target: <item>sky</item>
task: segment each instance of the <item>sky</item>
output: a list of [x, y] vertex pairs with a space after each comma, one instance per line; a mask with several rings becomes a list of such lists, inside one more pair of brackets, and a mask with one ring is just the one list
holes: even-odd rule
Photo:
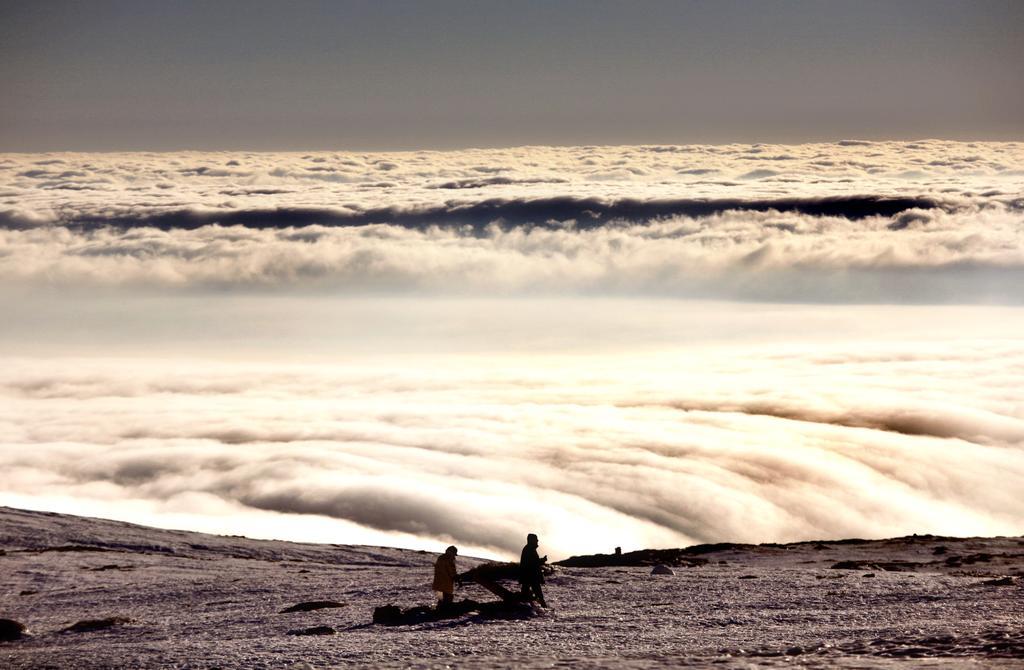
[[936, 138], [974, 140], [1018, 139], [1024, 129], [1024, 87], [1020, 86], [1024, 5], [1011, 1], [761, 2], [564, 2], [46, 2], [0, 2], [0, 151], [415, 149], [558, 144], [793, 142], [843, 139]]

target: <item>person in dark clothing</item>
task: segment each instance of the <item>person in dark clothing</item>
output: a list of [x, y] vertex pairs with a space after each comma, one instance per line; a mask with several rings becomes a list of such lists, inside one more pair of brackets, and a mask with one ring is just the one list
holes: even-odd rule
[[520, 564], [520, 572], [521, 594], [525, 600], [537, 600], [543, 607], [547, 607], [541, 587], [544, 581], [543, 574], [543, 566], [547, 560], [547, 556], [539, 557], [537, 549], [539, 542], [536, 534], [530, 533], [527, 538], [527, 543], [522, 550]]

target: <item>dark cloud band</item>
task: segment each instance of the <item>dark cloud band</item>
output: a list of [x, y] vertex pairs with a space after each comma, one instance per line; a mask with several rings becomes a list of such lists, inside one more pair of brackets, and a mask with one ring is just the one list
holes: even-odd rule
[[[562, 222], [573, 221], [578, 229], [593, 229], [614, 222], [639, 222], [680, 216], [704, 217], [731, 211], [796, 213], [814, 216], [830, 216], [856, 220], [878, 216], [890, 217], [911, 210], [956, 209], [931, 198], [890, 198], [878, 196], [857, 197], [787, 198], [767, 200], [723, 199], [714, 200], [698, 199], [658, 200], [621, 199], [609, 202], [601, 199], [563, 197], [522, 200], [487, 199], [483, 201], [417, 209], [390, 207], [354, 211], [320, 208], [281, 207], [232, 211], [198, 211], [188, 208], [157, 213], [117, 214], [109, 215], [62, 213], [56, 221], [63, 225], [86, 229], [109, 226], [118, 228], [153, 227], [163, 230], [194, 229], [213, 224], [264, 229], [299, 227], [314, 225], [335, 226], [362, 226], [374, 224], [388, 224], [414, 229], [436, 226], [484, 228], [493, 223], [506, 226], [562, 227]], [[23, 227], [24, 223], [8, 220], [7, 225]]]

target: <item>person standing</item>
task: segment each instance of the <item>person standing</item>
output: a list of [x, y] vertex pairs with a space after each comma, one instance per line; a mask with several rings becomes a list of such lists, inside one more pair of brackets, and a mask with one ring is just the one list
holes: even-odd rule
[[543, 566], [547, 560], [547, 556], [539, 557], [537, 549], [539, 542], [537, 535], [530, 532], [527, 537], [527, 543], [522, 550], [520, 564], [520, 572], [521, 594], [525, 600], [537, 600], [542, 607], [547, 607], [541, 587], [544, 581], [543, 574]]
[[451, 605], [454, 601], [455, 579], [457, 575], [456, 561], [457, 551], [456, 546], [449, 546], [444, 553], [436, 560], [434, 568], [433, 590], [438, 593], [438, 609], [444, 608]]

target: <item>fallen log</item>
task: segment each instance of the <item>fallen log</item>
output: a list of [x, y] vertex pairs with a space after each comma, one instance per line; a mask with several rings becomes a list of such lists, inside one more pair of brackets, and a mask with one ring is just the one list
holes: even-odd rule
[[481, 574], [476, 574], [473, 579], [474, 582], [498, 597], [504, 602], [509, 603], [515, 603], [524, 602], [521, 594], [509, 590], [496, 581], [488, 578]]

